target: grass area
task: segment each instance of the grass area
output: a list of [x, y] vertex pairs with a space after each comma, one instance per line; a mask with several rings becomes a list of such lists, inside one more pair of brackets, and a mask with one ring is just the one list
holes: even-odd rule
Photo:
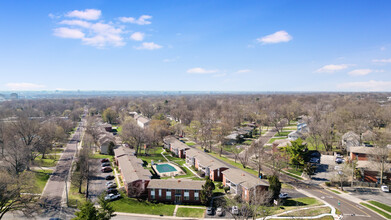
[[296, 217], [313, 216], [318, 216], [316, 215], [331, 213], [331, 208], [329, 207], [319, 207], [315, 208], [308, 209], [302, 210], [300, 210], [288, 213], [280, 216], [285, 217]]
[[303, 178], [299, 176], [293, 174], [282, 170], [281, 172], [282, 172], [287, 175], [297, 179], [303, 180]]
[[246, 145], [251, 145], [253, 141], [254, 140], [247, 140], [242, 143]]
[[42, 159], [42, 155], [39, 155], [38, 157], [34, 159], [34, 164], [41, 167], [52, 167], [56, 166], [56, 164], [60, 157], [60, 155], [46, 155], [44, 159]]
[[50, 174], [54, 171], [52, 170], [40, 170], [38, 171], [33, 171], [35, 176], [35, 185], [37, 189], [37, 193], [42, 193], [43, 190], [47, 182], [50, 177]]
[[367, 202], [372, 203], [370, 204], [374, 205], [391, 213], [391, 206], [389, 206], [385, 204], [375, 201], [372, 200]]
[[[72, 185], [71, 184], [70, 190], [68, 194], [68, 203], [70, 207], [74, 207], [75, 208], [80, 204], [84, 202], [85, 202], [85, 194], [79, 194], [78, 192], [78, 188]], [[86, 187], [81, 187], [84, 188]]]
[[106, 155], [98, 153], [96, 153], [94, 154], [89, 158], [94, 159], [100, 159], [109, 158], [112, 163], [114, 159], [113, 160], [114, 156], [110, 155]]
[[66, 149], [62, 148], [55, 148], [51, 150], [47, 153], [50, 154], [61, 153]]
[[295, 170], [297, 169], [287, 169], [286, 171], [295, 175], [300, 176], [301, 176], [303, 171], [300, 169]]
[[245, 168], [243, 168], [242, 164], [238, 163], [238, 162], [236, 163], [233, 161], [225, 157], [220, 157], [218, 154], [214, 153], [208, 153], [211, 155], [232, 165], [247, 172], [252, 174], [256, 176], [258, 176], [258, 172], [247, 167]]
[[[163, 148], [158, 148], [153, 151], [148, 152], [148, 154], [150, 155], [146, 156], [142, 154], [139, 154], [137, 157], [144, 161], [145, 161], [149, 164], [151, 164], [151, 160], [153, 160], [155, 162], [159, 162], [159, 159], [162, 162], [166, 162], [166, 159], [160, 154], [163, 152]], [[169, 154], [164, 154], [167, 155]]]
[[[333, 220], [335, 219], [331, 216], [325, 216], [324, 217], [313, 219], [310, 220]], [[286, 219], [282, 218], [276, 219], [271, 218], [270, 220], [290, 220], [293, 218], [284, 218]]]
[[292, 132], [289, 131], [281, 131], [283, 132], [278, 133], [280, 134], [276, 133], [276, 137], [277, 135], [280, 136], [288, 136], [288, 134]]
[[193, 146], [197, 143], [191, 142], [186, 142], [186, 145], [191, 146]]
[[179, 207], [176, 214], [177, 217], [189, 217], [198, 218], [202, 218], [204, 217], [205, 209], [193, 208], [185, 208]]
[[126, 195], [123, 195], [123, 198], [120, 199], [112, 202], [111, 203], [115, 211], [120, 212], [133, 213], [146, 214], [157, 215], [172, 216], [176, 205], [159, 203], [158, 204], [147, 202], [149, 201], [139, 201], [136, 199], [127, 197]]
[[287, 138], [285, 137], [280, 137], [276, 138], [271, 138], [268, 143], [271, 144], [276, 140], [285, 139]]
[[336, 190], [330, 189], [329, 190], [337, 194], [341, 194], [342, 193]]
[[373, 206], [366, 203], [361, 202], [360, 204], [376, 212], [385, 217], [389, 219], [391, 219], [391, 215]]
[[288, 184], [282, 183], [282, 184], [281, 188], [286, 189], [294, 189], [294, 187], [293, 186]]
[[284, 201], [283, 206], [309, 206], [322, 205], [322, 202], [314, 198], [310, 197], [301, 197], [299, 198], [291, 198]]

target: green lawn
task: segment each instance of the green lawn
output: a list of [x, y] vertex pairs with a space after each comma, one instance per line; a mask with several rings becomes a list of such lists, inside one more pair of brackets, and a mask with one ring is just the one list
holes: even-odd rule
[[218, 154], [214, 153], [208, 153], [211, 155], [228, 163], [238, 168], [243, 170], [256, 176], [258, 176], [258, 172], [247, 167], [245, 168], [243, 168], [242, 164], [238, 163], [238, 162], [236, 163], [233, 161], [229, 159], [224, 157], [220, 157]]
[[177, 217], [187, 217], [198, 218], [202, 218], [204, 217], [205, 209], [193, 208], [185, 208], [179, 207], [176, 214]]
[[329, 190], [337, 194], [341, 194], [342, 193], [336, 190], [330, 189]]
[[286, 171], [295, 175], [300, 176], [301, 176], [303, 171], [300, 169], [295, 170], [297, 169], [287, 169]]
[[296, 211], [281, 215], [279, 216], [286, 217], [292, 217], [317, 216], [317, 215], [331, 213], [331, 208], [329, 207], [316, 207], [318, 208], [313, 208], [309, 209], [301, 210]]
[[380, 214], [381, 215], [382, 215], [388, 219], [391, 219], [391, 215], [371, 205], [361, 202], [360, 204]]
[[292, 132], [289, 131], [283, 131], [278, 134], [277, 132], [275, 136], [288, 136], [288, 134]]
[[50, 177], [50, 174], [54, 171], [52, 170], [38, 170], [36, 171], [32, 171], [35, 175], [35, 185], [37, 189], [37, 193], [42, 193], [43, 190], [47, 182]]
[[[74, 207], [75, 208], [80, 204], [86, 201], [85, 196], [85, 194], [79, 194], [78, 192], [78, 188], [74, 187], [76, 186], [71, 185], [70, 190], [68, 194], [68, 203], [70, 207]], [[85, 188], [84, 186], [83, 188]]]
[[[325, 216], [324, 217], [313, 219], [310, 220], [333, 220], [335, 219], [331, 216]], [[271, 218], [270, 220], [290, 220], [293, 218], [283, 218], [275, 219]]]
[[268, 143], [271, 144], [276, 140], [285, 139], [287, 138], [285, 137], [280, 137], [276, 138], [271, 138]]
[[253, 140], [247, 140], [242, 143], [246, 145], [251, 145], [253, 142]]
[[113, 162], [114, 158], [113, 160], [114, 156], [110, 155], [106, 155], [98, 153], [94, 154], [89, 158], [94, 159], [103, 159], [107, 158], [110, 159], [111, 162]]
[[391, 206], [389, 206], [385, 204], [375, 201], [367, 201], [370, 203], [373, 205], [374, 205], [391, 213]]
[[311, 206], [320, 205], [323, 203], [312, 197], [301, 197], [299, 198], [293, 198], [287, 199], [283, 202], [283, 206], [285, 207], [294, 206]]
[[120, 212], [133, 213], [146, 214], [157, 215], [172, 216], [176, 205], [159, 203], [157, 204], [151, 203], [147, 201], [138, 201], [137, 199], [126, 197], [128, 196], [123, 196], [123, 198], [112, 202], [111, 203], [115, 211]]
[[197, 143], [191, 142], [186, 142], [186, 145], [191, 146], [193, 146]]
[[49, 155], [45, 156], [45, 159], [42, 159], [42, 155], [41, 155], [34, 159], [34, 164], [41, 167], [52, 167], [56, 166], [58, 159], [59, 161], [60, 155]]

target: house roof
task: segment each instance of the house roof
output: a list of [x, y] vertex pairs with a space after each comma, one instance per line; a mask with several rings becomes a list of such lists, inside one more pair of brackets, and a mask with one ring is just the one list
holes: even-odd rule
[[171, 145], [172, 148], [180, 150], [185, 150], [190, 148], [189, 146], [182, 142], [177, 139], [176, 137], [172, 136], [167, 136], [164, 138], [164, 142]]
[[102, 133], [102, 134], [98, 136], [98, 142], [100, 146], [104, 144], [109, 142], [113, 142], [115, 145], [115, 140], [113, 136], [111, 134], [107, 133]]
[[291, 140], [287, 139], [278, 139], [274, 141], [273, 144], [275, 146], [280, 147], [291, 146]]
[[147, 187], [149, 189], [159, 188], [162, 189], [175, 189], [194, 190], [202, 190], [202, 187], [205, 183], [205, 181], [186, 180], [182, 180], [178, 179], [174, 180], [167, 179], [167, 180], [158, 179], [154, 179], [150, 181]]
[[[370, 171], [379, 171], [381, 166], [380, 164], [374, 161], [357, 161], [357, 168], [361, 168]], [[391, 171], [391, 163], [385, 163], [385, 172], [390, 173]]]
[[248, 189], [250, 189], [256, 186], [260, 185], [265, 186], [269, 186], [269, 182], [268, 184], [266, 181], [252, 175], [241, 170], [237, 168], [231, 168], [222, 172], [225, 177], [225, 178], [238, 185], [239, 184], [244, 187]]
[[129, 150], [122, 146], [114, 150], [115, 155], [117, 159], [121, 173], [124, 179], [124, 182], [129, 183], [139, 180], [147, 180], [151, 179], [152, 174], [146, 169], [144, 169], [143, 165], [142, 167], [143, 161], [135, 156], [129, 154], [133, 151]]
[[145, 117], [140, 115], [140, 116], [137, 117], [136, 120], [144, 124], [150, 123], [149, 122], [150, 120], [149, 119]]
[[227, 166], [226, 165], [215, 158], [201, 151], [194, 149], [190, 149], [186, 151], [186, 156], [193, 157], [195, 157], [198, 163], [202, 165], [204, 167], [208, 167], [212, 170], [215, 170], [219, 168], [227, 168]]

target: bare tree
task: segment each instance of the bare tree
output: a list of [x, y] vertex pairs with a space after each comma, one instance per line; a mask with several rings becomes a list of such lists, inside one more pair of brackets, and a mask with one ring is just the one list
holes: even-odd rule
[[389, 163], [391, 160], [390, 156], [391, 152], [391, 148], [387, 147], [389, 146], [391, 133], [387, 130], [388, 131], [381, 131], [377, 132], [374, 143], [375, 143], [375, 149], [373, 149], [370, 159], [372, 160], [380, 175], [380, 184], [383, 184], [384, 178], [384, 172], [389, 168], [391, 168]]
[[140, 153], [140, 149], [142, 145], [142, 144], [146, 142], [146, 135], [143, 129], [138, 126], [134, 121], [128, 121], [125, 122], [122, 126], [122, 132], [121, 130], [120, 135], [121, 137], [123, 142], [128, 144], [136, 148], [135, 153], [138, 154]]

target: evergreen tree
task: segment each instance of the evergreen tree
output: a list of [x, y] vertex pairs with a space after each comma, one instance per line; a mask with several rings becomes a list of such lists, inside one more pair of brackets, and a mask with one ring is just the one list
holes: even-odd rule
[[279, 198], [279, 196], [281, 189], [281, 182], [280, 182], [278, 177], [275, 175], [268, 177], [269, 185], [270, 185], [269, 187], [269, 191], [271, 191], [273, 195], [274, 200]]
[[113, 217], [115, 216], [114, 212], [115, 212], [114, 208], [112, 206], [109, 202], [104, 199], [104, 194], [102, 194], [99, 198], [99, 204], [101, 208], [99, 210], [99, 219], [102, 220], [110, 220], [112, 216]]
[[208, 179], [210, 178], [208, 176], [205, 183], [202, 187], [202, 191], [201, 189], [200, 195], [201, 203], [205, 205], [209, 204], [209, 203], [211, 199], [213, 194], [213, 190], [215, 189], [215, 186], [212, 180]]
[[76, 217], [72, 219], [74, 220], [99, 220], [98, 214], [99, 214], [93, 203], [89, 200], [79, 206], [79, 211], [76, 211], [75, 213]]
[[289, 155], [290, 159], [290, 163], [296, 166], [296, 168], [304, 164], [304, 160], [305, 154], [306, 145], [302, 143], [304, 142], [300, 138], [294, 141], [291, 141], [291, 146], [287, 146], [286, 149]]

